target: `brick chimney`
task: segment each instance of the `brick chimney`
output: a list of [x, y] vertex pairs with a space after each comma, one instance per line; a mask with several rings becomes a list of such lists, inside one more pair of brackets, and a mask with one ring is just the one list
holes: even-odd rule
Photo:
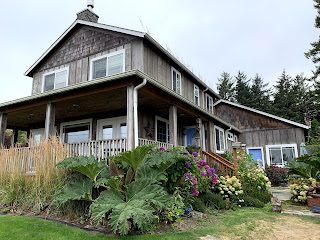
[[99, 16], [92, 11], [94, 7], [94, 0], [88, 0], [87, 7], [87, 9], [85, 9], [77, 13], [77, 20], [81, 20], [86, 21], [97, 23], [98, 21]]

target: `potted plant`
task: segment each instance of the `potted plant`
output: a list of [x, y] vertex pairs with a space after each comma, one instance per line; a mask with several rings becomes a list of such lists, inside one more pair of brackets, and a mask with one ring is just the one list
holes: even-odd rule
[[310, 187], [308, 190], [308, 191], [310, 194], [310, 196], [308, 196], [308, 207], [311, 208], [313, 207], [311, 206], [317, 205], [315, 206], [320, 206], [320, 186], [318, 183], [318, 185]]

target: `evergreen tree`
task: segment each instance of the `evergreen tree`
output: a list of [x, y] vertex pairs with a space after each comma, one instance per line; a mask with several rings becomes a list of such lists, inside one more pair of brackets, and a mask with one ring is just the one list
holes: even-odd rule
[[316, 139], [320, 138], [320, 126], [318, 121], [316, 120], [318, 119], [313, 119], [311, 123], [310, 138], [311, 139]]
[[223, 99], [230, 101], [234, 101], [234, 92], [235, 90], [234, 85], [234, 81], [228, 72], [223, 72], [220, 78], [218, 78], [218, 82], [217, 87], [219, 94], [222, 98]]
[[267, 88], [268, 84], [269, 83], [264, 83], [262, 77], [257, 74], [256, 75], [252, 80], [252, 85], [250, 89], [250, 98], [251, 100], [250, 107], [259, 110], [266, 112], [270, 112], [271, 105], [270, 96], [271, 90]]
[[241, 72], [239, 71], [237, 76], [235, 77], [236, 81], [235, 94], [235, 99], [237, 103], [250, 107], [251, 105], [251, 95], [249, 83], [249, 80], [247, 80], [247, 75], [243, 72]]

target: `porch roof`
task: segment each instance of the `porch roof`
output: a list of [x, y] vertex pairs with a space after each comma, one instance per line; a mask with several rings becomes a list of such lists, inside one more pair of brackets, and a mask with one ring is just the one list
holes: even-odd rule
[[237, 132], [241, 133], [242, 131], [236, 127], [226, 122], [213, 114], [206, 111], [192, 102], [180, 95], [175, 92], [169, 88], [163, 85], [144, 73], [138, 70], [132, 70], [126, 72], [93, 80], [72, 85], [59, 89], [53, 90], [38, 94], [14, 100], [3, 103], [0, 104], [0, 112], [5, 112], [10, 110], [21, 105], [35, 102], [59, 95], [64, 94], [64, 95], [68, 94], [77, 90], [83, 90], [91, 86], [95, 86], [106, 83], [115, 82], [122, 79], [130, 77], [137, 77], [141, 79], [145, 79], [151, 84], [157, 88], [169, 94], [175, 98], [186, 104], [212, 119], [229, 128]]

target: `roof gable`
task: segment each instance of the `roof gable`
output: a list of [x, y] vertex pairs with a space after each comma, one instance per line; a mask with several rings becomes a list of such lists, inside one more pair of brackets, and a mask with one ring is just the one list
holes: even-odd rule
[[311, 128], [309, 126], [295, 122], [290, 120], [273, 115], [262, 111], [251, 108], [246, 106], [231, 102], [221, 99], [214, 104], [214, 106], [216, 106], [220, 104], [225, 104], [229, 105], [242, 109], [267, 117], [273, 119], [280, 121], [284, 123], [299, 127], [302, 128], [307, 129]]

